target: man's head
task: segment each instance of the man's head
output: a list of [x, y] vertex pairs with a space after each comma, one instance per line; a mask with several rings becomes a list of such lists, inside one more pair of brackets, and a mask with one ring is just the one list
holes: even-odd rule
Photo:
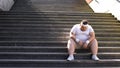
[[82, 31], [86, 31], [86, 30], [88, 26], [88, 21], [86, 20], [82, 20], [80, 24], [81, 28]]

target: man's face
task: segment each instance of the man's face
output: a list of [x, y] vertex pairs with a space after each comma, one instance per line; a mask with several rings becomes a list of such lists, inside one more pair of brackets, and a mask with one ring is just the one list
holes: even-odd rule
[[82, 23], [81, 24], [81, 29], [82, 31], [86, 31], [88, 26], [88, 22], [84, 22]]
[[88, 26], [84, 25], [81, 25], [81, 29], [82, 31], [86, 31]]

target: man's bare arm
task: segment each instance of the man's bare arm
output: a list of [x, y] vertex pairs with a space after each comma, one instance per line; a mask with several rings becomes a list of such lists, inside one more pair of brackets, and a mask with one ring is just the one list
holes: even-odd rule
[[70, 38], [74, 40], [76, 43], [76, 38], [74, 33], [71, 32], [70, 34]]
[[88, 39], [90, 42], [95, 39], [95, 33], [94, 32], [90, 32], [90, 38]]

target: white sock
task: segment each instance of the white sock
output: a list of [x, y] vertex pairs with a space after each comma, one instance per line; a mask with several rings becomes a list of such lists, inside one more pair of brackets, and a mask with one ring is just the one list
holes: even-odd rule
[[100, 59], [96, 56], [98, 55], [92, 55], [92, 59], [94, 60], [98, 60]]
[[98, 55], [91, 55], [95, 57]]
[[69, 55], [71, 57], [75, 57], [73, 55]]
[[74, 60], [74, 56], [72, 55], [68, 55], [70, 56], [66, 59], [70, 61], [73, 60]]

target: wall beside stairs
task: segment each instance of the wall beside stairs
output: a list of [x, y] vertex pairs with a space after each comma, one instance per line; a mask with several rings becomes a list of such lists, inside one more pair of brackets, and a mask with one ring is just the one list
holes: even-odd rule
[[9, 11], [13, 5], [14, 4], [14, 0], [0, 0], [0, 11]]
[[120, 5], [120, 1], [118, 0], [86, 0], [86, 1], [93, 10], [95, 13], [112, 13], [112, 15], [114, 15], [119, 21], [120, 19], [120, 7], [119, 9]]

